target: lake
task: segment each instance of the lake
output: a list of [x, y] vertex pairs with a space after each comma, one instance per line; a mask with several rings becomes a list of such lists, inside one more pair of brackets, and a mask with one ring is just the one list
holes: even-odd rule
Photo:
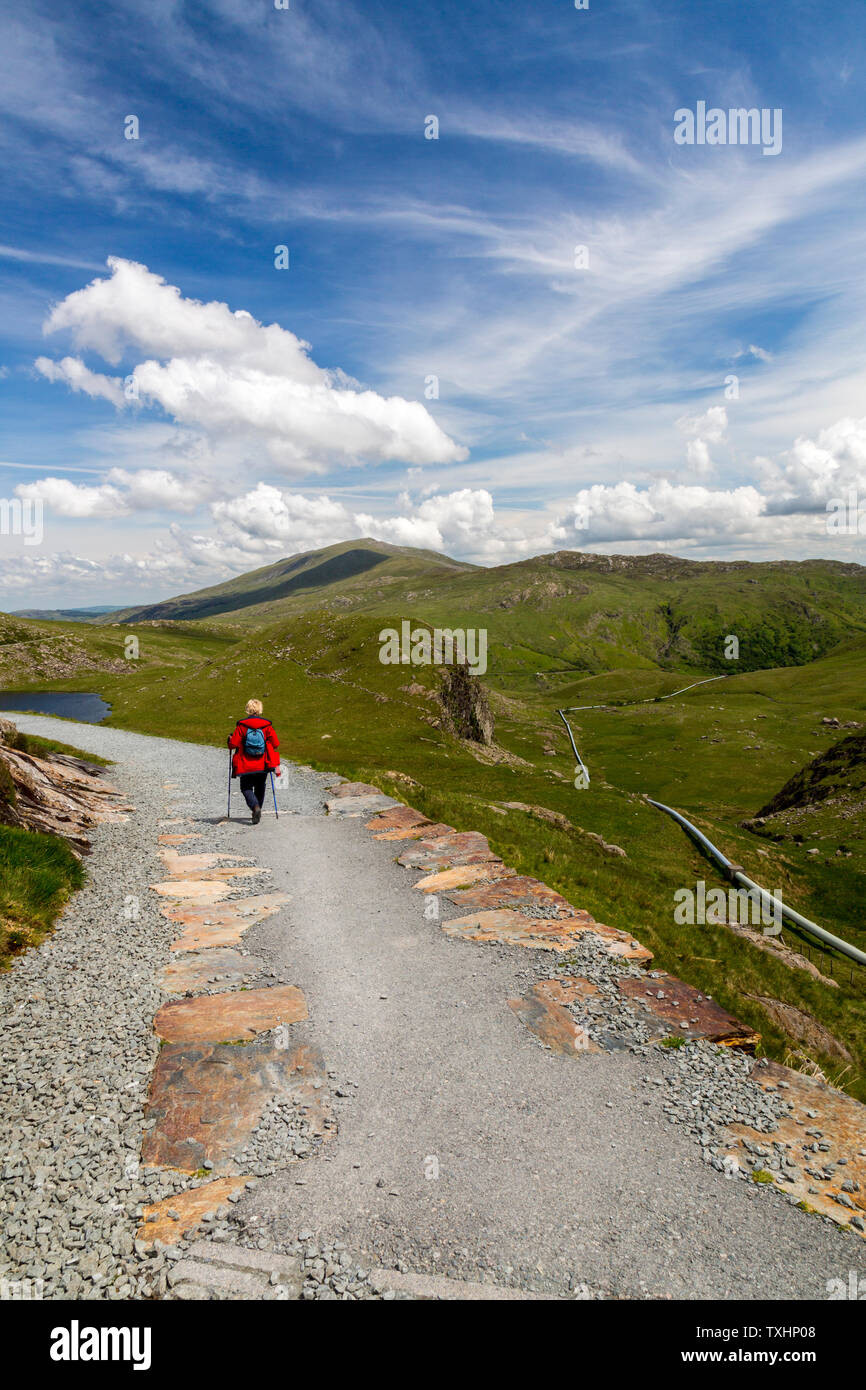
[[61, 691], [35, 691], [29, 692], [0, 690], [0, 713], [26, 710], [41, 714], [58, 716], [83, 722], [96, 724], [106, 719], [112, 708], [95, 692]]

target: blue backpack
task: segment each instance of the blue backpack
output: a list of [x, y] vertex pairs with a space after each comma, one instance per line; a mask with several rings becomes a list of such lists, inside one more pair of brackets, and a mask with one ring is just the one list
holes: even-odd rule
[[266, 745], [264, 734], [262, 730], [258, 728], [245, 727], [242, 741], [244, 753], [251, 760], [263, 759], [265, 755]]

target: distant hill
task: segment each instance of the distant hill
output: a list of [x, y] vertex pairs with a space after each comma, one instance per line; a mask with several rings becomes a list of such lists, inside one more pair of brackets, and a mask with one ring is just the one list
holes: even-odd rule
[[48, 621], [81, 622], [92, 622], [101, 617], [121, 611], [119, 606], [106, 605], [83, 608], [59, 609], [33, 609], [13, 610], [10, 616], [15, 617]]
[[390, 623], [401, 616], [445, 628], [482, 627], [488, 630], [491, 670], [531, 689], [544, 682], [551, 693], [586, 675], [615, 670], [690, 670], [727, 674], [808, 663], [846, 640], [866, 635], [866, 567], [824, 560], [796, 562], [692, 561], [665, 554], [641, 556], [600, 555], [565, 550], [498, 567], [475, 567], [436, 553], [364, 539], [295, 556], [212, 587], [157, 604], [113, 612], [95, 621], [104, 624], [203, 620], [242, 629], [270, 625], [318, 610], [379, 616]]
[[402, 594], [423, 585], [477, 568], [431, 551], [394, 546], [368, 538], [296, 555], [225, 582], [162, 602], [113, 612], [108, 620], [129, 623], [160, 621], [228, 619], [258, 624], [276, 621], [287, 614], [323, 604], [333, 604], [336, 608], [375, 603], [396, 589]]

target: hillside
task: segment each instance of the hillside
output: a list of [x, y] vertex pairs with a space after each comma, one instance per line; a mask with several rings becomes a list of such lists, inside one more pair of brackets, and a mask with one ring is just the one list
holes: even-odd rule
[[[821, 560], [798, 562], [695, 562], [668, 555], [614, 556], [561, 552], [493, 568], [469, 566], [436, 554], [364, 540], [296, 556], [194, 594], [110, 615], [100, 623], [205, 619], [244, 628], [285, 619], [313, 609], [398, 616], [447, 628], [485, 627], [488, 632], [491, 670], [519, 691], [542, 687], [554, 692], [578, 675], [621, 669], [699, 670], [705, 674], [804, 664], [825, 653], [848, 636], [866, 632], [866, 567]], [[724, 655], [729, 635], [740, 643], [735, 662]]]
[[814, 855], [821, 854], [822, 842], [830, 842], [837, 857], [862, 859], [866, 843], [866, 736], [859, 721], [848, 721], [861, 730], [842, 739], [814, 758], [791, 778], [752, 819], [744, 822], [746, 828], [775, 841], [791, 840], [800, 844], [808, 844], [808, 852]]
[[296, 555], [223, 583], [156, 604], [116, 611], [101, 621], [135, 623], [146, 621], [189, 620], [230, 618], [248, 624], [272, 621], [282, 614], [327, 602], [339, 607], [374, 604], [397, 590], [404, 594], [421, 585], [439, 582], [444, 577], [476, 568], [430, 551], [394, 546], [366, 538]]

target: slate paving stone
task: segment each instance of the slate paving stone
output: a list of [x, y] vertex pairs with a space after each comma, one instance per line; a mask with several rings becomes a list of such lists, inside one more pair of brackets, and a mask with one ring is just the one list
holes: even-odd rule
[[390, 808], [399, 804], [395, 799], [381, 794], [339, 798], [332, 798], [325, 802], [326, 809], [330, 815], [353, 817], [367, 816], [376, 811]]
[[591, 925], [578, 918], [547, 919], [523, 914], [515, 910], [504, 908], [476, 912], [444, 922], [442, 929], [446, 934], [481, 943], [499, 943], [547, 950], [566, 951], [573, 948], [582, 935], [591, 929]]
[[426, 836], [398, 855], [398, 862], [405, 867], [435, 870], [457, 865], [483, 862], [498, 859], [491, 849], [485, 836], [476, 832], [455, 832], [450, 834], [433, 837]]
[[[243, 1191], [249, 1178], [243, 1175], [234, 1177], [222, 1177], [147, 1205], [142, 1209], [143, 1220], [136, 1237], [148, 1247], [158, 1240], [167, 1245], [172, 1245], [181, 1237], [186, 1237], [197, 1229], [204, 1218], [225, 1210], [230, 1196]], [[169, 1211], [175, 1214], [172, 1218], [168, 1215]]]
[[435, 838], [445, 834], [457, 833], [454, 828], [443, 823], [429, 823], [401, 829], [388, 830], [374, 834], [373, 839], [385, 841], [405, 841], [418, 840], [424, 838]]
[[234, 989], [256, 975], [264, 965], [264, 961], [259, 957], [249, 954], [245, 955], [230, 947], [214, 947], [180, 956], [165, 966], [158, 978], [160, 987], [165, 993], [181, 995], [189, 991]]
[[576, 1057], [589, 1053], [599, 1053], [604, 1050], [590, 1037], [564, 1005], [578, 997], [577, 988], [569, 988], [570, 981], [547, 980], [538, 982], [521, 999], [508, 999], [509, 1006], [525, 1026], [551, 1051], [561, 1055]]
[[317, 1050], [304, 1044], [284, 1050], [260, 1039], [244, 1045], [168, 1043], [160, 1049], [145, 1119], [154, 1123], [142, 1142], [142, 1164], [146, 1167], [168, 1167], [191, 1173], [199, 1171], [207, 1160], [213, 1163], [215, 1177], [240, 1172], [232, 1154], [242, 1149], [260, 1121], [267, 1105], [276, 1098], [305, 1109], [305, 1117], [311, 1133], [325, 1135], [334, 1129], [324, 1064]]
[[619, 990], [650, 1023], [652, 1036], [676, 1035], [689, 1040], [700, 1039], [753, 1052], [760, 1036], [747, 1025], [743, 1024], [714, 1001], [684, 982], [664, 972], [653, 972], [653, 979], [625, 977], [617, 981]]
[[220, 1042], [247, 1041], [258, 1034], [285, 1024], [296, 1023], [309, 1017], [302, 991], [294, 986], [273, 986], [268, 988], [238, 991], [172, 1001], [162, 1006], [154, 1018], [154, 1029], [157, 1035], [169, 1042]]
[[161, 896], [181, 900], [190, 899], [197, 903], [216, 903], [228, 897], [232, 891], [231, 884], [222, 881], [191, 880], [193, 881], [170, 880], [151, 885], [150, 889]]
[[[380, 788], [364, 783], [344, 781], [329, 789], [331, 800], [338, 800], [347, 798], [354, 799], [382, 795]], [[398, 806], [401, 804], [390, 798], [393, 806]]]
[[458, 906], [464, 905], [468, 908], [480, 910], [508, 907], [520, 907], [545, 908], [548, 916], [569, 918], [591, 924], [593, 920], [590, 914], [574, 909], [562, 895], [534, 878], [522, 876], [464, 890], [451, 890], [445, 895]]
[[424, 814], [408, 806], [398, 805], [392, 809], [378, 813], [366, 823], [365, 828], [374, 831], [390, 831], [428, 827], [433, 823]]
[[291, 900], [290, 895], [277, 893], [252, 896], [219, 905], [175, 904], [161, 908], [163, 915], [185, 929], [171, 947], [172, 952], [189, 952], [212, 947], [236, 945], [252, 925], [276, 913]]
[[491, 860], [478, 864], [466, 864], [437, 871], [422, 878], [413, 885], [413, 890], [427, 893], [438, 893], [449, 889], [489, 882], [516, 876], [516, 871], [505, 866], [501, 860]]
[[[752, 1154], [752, 1166], [772, 1173], [773, 1179], [795, 1199], [866, 1239], [866, 1106], [818, 1079], [763, 1059], [752, 1067], [751, 1078], [766, 1092], [783, 1097], [792, 1108], [778, 1120], [776, 1129], [769, 1135], [740, 1124], [729, 1126], [729, 1152], [742, 1164], [750, 1157], [748, 1144], [756, 1144], [769, 1154], [785, 1155], [793, 1166], [786, 1169], [789, 1181], [780, 1180], [781, 1169], [776, 1159]], [[854, 1191], [843, 1191], [843, 1183], [849, 1183]], [[829, 1162], [832, 1172], [824, 1177]]]

